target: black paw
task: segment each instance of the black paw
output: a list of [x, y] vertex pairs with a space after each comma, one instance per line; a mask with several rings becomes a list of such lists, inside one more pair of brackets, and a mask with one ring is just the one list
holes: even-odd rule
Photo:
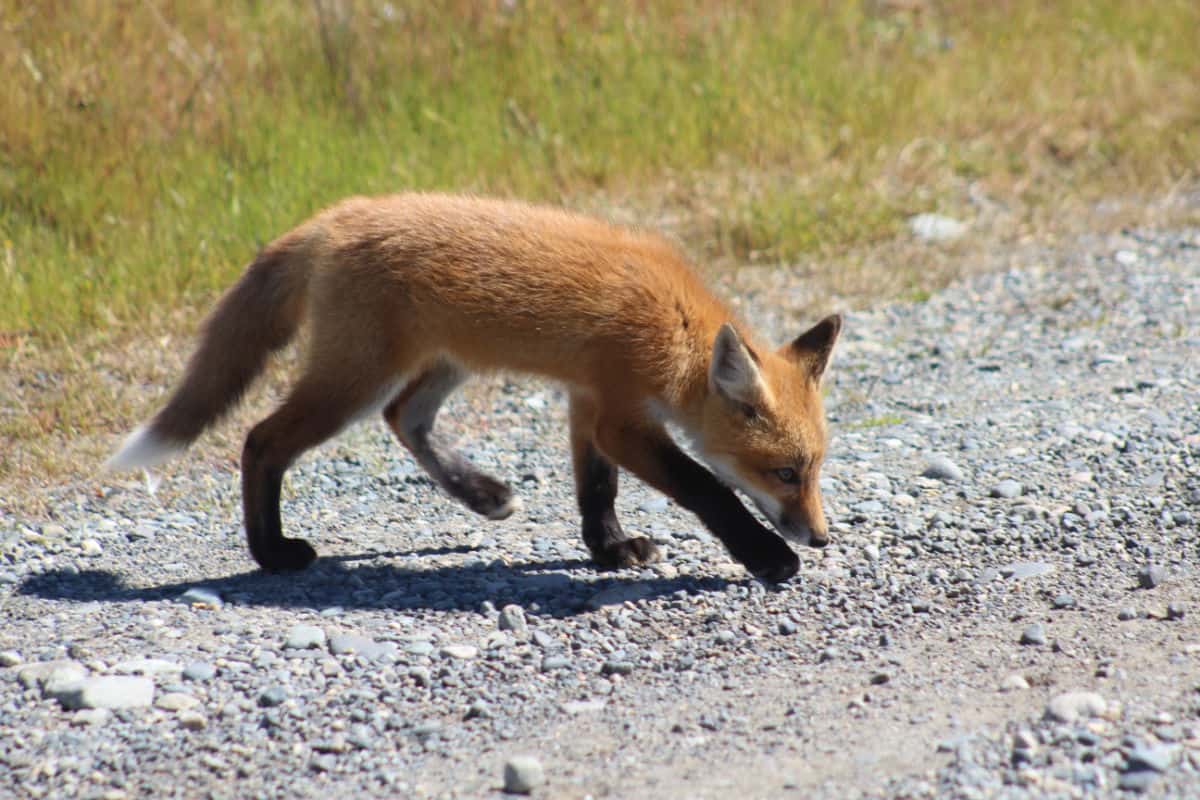
[[597, 565], [603, 568], [620, 568], [654, 563], [661, 559], [661, 554], [654, 542], [645, 537], [634, 537], [610, 541], [592, 551], [592, 556]]
[[460, 484], [461, 495], [463, 500], [472, 511], [493, 520], [506, 519], [521, 507], [520, 499], [514, 495], [510, 487], [503, 482], [482, 473], [474, 473]]
[[253, 551], [252, 555], [263, 570], [270, 572], [277, 572], [298, 571], [306, 568], [316, 559], [317, 555], [313, 547], [303, 540], [295, 538], [282, 538], [272, 543], [268, 548]]
[[764, 580], [776, 583], [783, 582], [794, 576], [799, 570], [800, 560], [797, 554], [781, 539], [773, 537], [774, 541], [757, 552], [752, 557], [744, 558], [743, 563], [751, 574]]

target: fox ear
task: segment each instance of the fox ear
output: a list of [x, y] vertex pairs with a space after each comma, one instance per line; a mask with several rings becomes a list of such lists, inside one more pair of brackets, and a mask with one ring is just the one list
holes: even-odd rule
[[830, 360], [834, 346], [842, 326], [842, 318], [840, 314], [833, 314], [822, 320], [783, 348], [783, 355], [806, 370], [812, 380], [819, 382]]
[[731, 324], [725, 322], [719, 330], [714, 343], [709, 370], [709, 385], [711, 390], [731, 402], [752, 407], [761, 402], [765, 394], [762, 376], [755, 357], [739, 336]]

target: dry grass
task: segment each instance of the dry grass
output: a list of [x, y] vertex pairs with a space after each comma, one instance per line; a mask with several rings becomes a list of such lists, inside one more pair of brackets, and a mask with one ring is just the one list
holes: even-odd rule
[[[178, 374], [198, 314], [264, 241], [324, 204], [350, 193], [433, 187], [549, 200], [668, 230], [707, 266], [787, 266], [778, 280], [805, 279], [817, 304], [855, 305], [885, 297], [920, 296], [977, 263], [980, 251], [1081, 228], [1196, 214], [1194, 206], [1138, 207], [1140, 197], [1161, 198], [1196, 182], [1200, 156], [1200, 59], [1195, 44], [1200, 6], [1190, 0], [1069, 0], [809, 2], [517, 2], [427, 4], [397, 0], [314, 0], [308, 4], [159, 0], [36, 0], [0, 5], [0, 65], [8, 79], [0, 102], [0, 486], [29, 488], [90, 473], [117, 432], [145, 413]], [[972, 222], [970, 241], [947, 248], [917, 248], [903, 233], [907, 215], [934, 209]], [[1097, 219], [1098, 199], [1123, 199], [1117, 214]]]

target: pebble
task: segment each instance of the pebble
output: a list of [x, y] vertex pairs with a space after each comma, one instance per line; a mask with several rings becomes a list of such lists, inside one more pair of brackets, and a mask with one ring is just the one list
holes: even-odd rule
[[1032, 623], [1025, 628], [1022, 633], [1020, 639], [1020, 644], [1038, 646], [1046, 644], [1046, 635], [1044, 627], [1041, 623]]
[[948, 482], [960, 482], [964, 480], [965, 476], [961, 468], [945, 456], [934, 456], [929, 459], [921, 473], [922, 477]]
[[113, 672], [126, 675], [142, 675], [154, 678], [175, 678], [182, 674], [183, 666], [177, 662], [168, 659], [150, 658], [134, 658], [119, 662], [112, 667]]
[[459, 660], [468, 660], [476, 658], [479, 652], [477, 647], [471, 645], [459, 644], [450, 644], [442, 647], [440, 651], [443, 656]]
[[1167, 579], [1167, 572], [1165, 568], [1160, 565], [1153, 564], [1149, 564], [1142, 567], [1138, 573], [1138, 583], [1141, 589], [1152, 589], [1162, 584]]
[[272, 708], [281, 705], [287, 700], [288, 694], [287, 690], [280, 686], [273, 686], [263, 690], [258, 697], [258, 705], [265, 708]]
[[323, 647], [326, 642], [326, 633], [321, 627], [303, 624], [298, 624], [291, 627], [284, 643], [285, 649], [314, 649]]
[[19, 665], [23, 662], [20, 652], [13, 650], [0, 651], [0, 667], [9, 668]]
[[1014, 673], [1005, 677], [1001, 683], [1001, 691], [1018, 691], [1028, 689], [1030, 685], [1025, 677], [1018, 673]]
[[22, 667], [18, 673], [18, 680], [24, 688], [38, 688], [44, 690], [51, 685], [62, 685], [76, 683], [83, 680], [89, 672], [80, 662], [59, 660], [55, 661], [33, 663]]
[[1006, 479], [1001, 481], [993, 486], [990, 491], [991, 496], [997, 498], [1010, 499], [1018, 497], [1023, 494], [1024, 488], [1020, 482], [1010, 479]]
[[501, 609], [497, 620], [498, 629], [502, 631], [511, 631], [519, 635], [525, 635], [528, 631], [528, 625], [524, 610], [521, 606], [513, 604], [508, 604]]
[[1055, 571], [1055, 566], [1047, 562], [1040, 562], [1026, 561], [1012, 563], [1000, 568], [1000, 574], [1006, 578], [1017, 580], [1033, 578], [1051, 574]]
[[1184, 618], [1186, 613], [1186, 608], [1182, 603], [1176, 602], [1172, 602], [1168, 604], [1167, 609], [1166, 616], [1168, 620], [1180, 620]]
[[150, 678], [122, 675], [90, 677], [61, 686], [50, 693], [67, 709], [122, 709], [150, 706], [154, 698], [154, 683]]
[[601, 669], [602, 674], [607, 675], [629, 675], [634, 671], [635, 666], [632, 662], [623, 660], [609, 660], [604, 662]]
[[1118, 612], [1118, 619], [1121, 621], [1128, 621], [1136, 619], [1138, 616], [1137, 609], [1127, 606], [1121, 608]]
[[1077, 604], [1075, 599], [1072, 595], [1065, 593], [1060, 593], [1055, 596], [1052, 602], [1054, 608], [1062, 610], [1071, 609], [1075, 608]]
[[503, 772], [504, 782], [504, 791], [516, 794], [529, 794], [545, 782], [545, 776], [542, 764], [536, 757], [528, 755], [513, 756], [505, 763]]
[[174, 711], [180, 711], [193, 708], [201, 703], [195, 696], [180, 692], [168, 692], [158, 696], [154, 703], [155, 707], [165, 710]]
[[208, 681], [214, 678], [216, 674], [216, 667], [207, 662], [199, 661], [194, 661], [186, 664], [182, 672], [182, 677], [188, 680], [200, 682]]
[[195, 731], [204, 730], [207, 726], [207, 717], [199, 711], [185, 709], [178, 712], [177, 719], [180, 725], [187, 730]]
[[1121, 773], [1118, 783], [1119, 788], [1138, 793], [1147, 792], [1159, 778], [1159, 774], [1151, 770], [1138, 770]]
[[1158, 772], [1167, 772], [1177, 757], [1179, 746], [1166, 744], [1156, 745], [1140, 744], [1129, 750], [1127, 756], [1126, 771], [1151, 770]]
[[1097, 693], [1084, 691], [1072, 691], [1057, 695], [1048, 702], [1045, 708], [1045, 714], [1047, 718], [1065, 723], [1070, 723], [1082, 718], [1084, 719], [1102, 717], [1108, 712], [1109, 706], [1105, 699]]
[[184, 592], [179, 598], [180, 602], [188, 605], [207, 608], [218, 609], [223, 607], [224, 602], [220, 594], [215, 590], [203, 587], [193, 587]]

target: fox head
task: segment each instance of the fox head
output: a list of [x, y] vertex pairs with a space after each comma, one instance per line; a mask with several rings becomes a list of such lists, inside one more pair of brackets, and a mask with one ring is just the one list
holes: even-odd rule
[[721, 326], [713, 345], [699, 442], [705, 459], [723, 480], [746, 493], [786, 540], [822, 547], [830, 540], [819, 487], [819, 471], [825, 455], [827, 436], [820, 384], [842, 324], [841, 316], [831, 315], [776, 352], [752, 350], [728, 322]]

